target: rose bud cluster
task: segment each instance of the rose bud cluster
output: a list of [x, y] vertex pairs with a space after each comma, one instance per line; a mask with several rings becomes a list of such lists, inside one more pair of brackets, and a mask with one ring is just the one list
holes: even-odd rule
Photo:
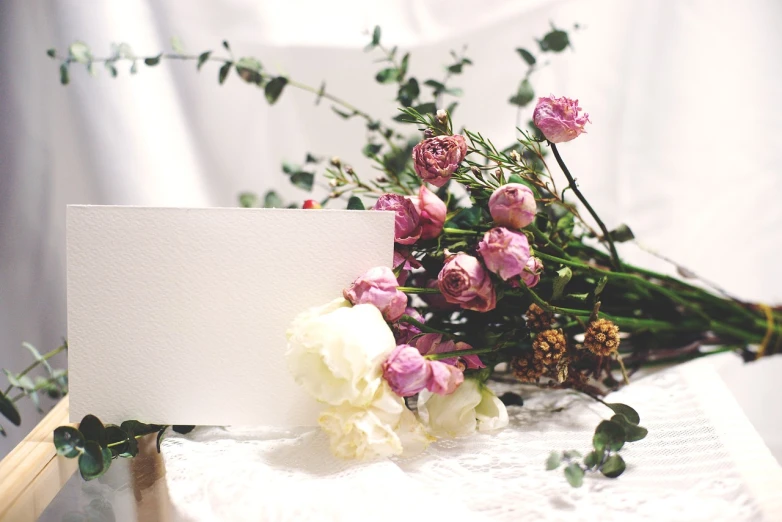
[[578, 104], [578, 100], [573, 100], [566, 97], [540, 97], [533, 114], [533, 121], [550, 143], [560, 143], [572, 140], [585, 132], [584, 127], [586, 123], [590, 122], [588, 114], [579, 115], [581, 108]]
[[467, 146], [465, 138], [460, 135], [444, 135], [425, 139], [414, 147], [412, 154], [415, 172], [424, 181], [428, 182], [437, 187], [441, 187], [446, 184], [464, 159], [467, 152]]
[[519, 183], [510, 183], [500, 187], [493, 192], [489, 200], [489, 210], [493, 220], [501, 226], [513, 229], [521, 229], [534, 221], [537, 210], [537, 205], [533, 194], [529, 187]]

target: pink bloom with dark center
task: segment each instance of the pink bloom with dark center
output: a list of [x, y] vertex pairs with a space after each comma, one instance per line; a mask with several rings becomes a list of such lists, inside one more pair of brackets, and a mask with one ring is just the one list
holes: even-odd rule
[[487, 269], [496, 274], [504, 280], [521, 275], [530, 256], [530, 249], [527, 237], [522, 233], [511, 231], [502, 227], [496, 227], [486, 232], [478, 247], [478, 251], [482, 258]]
[[465, 138], [459, 134], [451, 136], [439, 136], [425, 139], [414, 147], [412, 155], [415, 171], [422, 180], [428, 182], [437, 187], [441, 187], [446, 184], [464, 159], [467, 152], [467, 146]]
[[415, 206], [409, 199], [397, 194], [384, 194], [378, 198], [373, 210], [390, 211], [395, 212], [395, 230], [394, 234], [396, 243], [407, 245], [413, 244], [420, 238], [422, 231], [419, 214]]
[[458, 305], [462, 308], [482, 312], [490, 311], [496, 307], [496, 294], [488, 273], [478, 259], [465, 253], [459, 253], [448, 258], [438, 276], [438, 288], [447, 302]]

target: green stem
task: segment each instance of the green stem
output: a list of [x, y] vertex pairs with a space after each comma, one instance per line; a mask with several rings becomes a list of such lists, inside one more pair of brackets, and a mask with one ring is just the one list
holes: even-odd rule
[[425, 355], [424, 358], [431, 360], [440, 360], [450, 358], [463, 356], [468, 355], [477, 355], [489, 353], [495, 351], [494, 349], [490, 348], [480, 348], [476, 349], [472, 349], [462, 350], [447, 352]]
[[422, 288], [410, 287], [398, 286], [397, 289], [407, 294], [439, 294], [440, 290], [437, 288]]
[[547, 236], [539, 229], [533, 224], [529, 224], [526, 228], [532, 232], [536, 240], [543, 242], [553, 250], [559, 255], [570, 260], [570, 256], [560, 247], [552, 242], [548, 236]]
[[[49, 352], [42, 356], [40, 360], [37, 360], [26, 368], [17, 376], [20, 377], [25, 375], [34, 369], [44, 361], [45, 361], [65, 350], [67, 350], [67, 342], [59, 347]], [[5, 391], [3, 395], [7, 395], [13, 389], [14, 385], [9, 385]]]
[[475, 230], [466, 230], [451, 228], [442, 228], [442, 232], [448, 235], [461, 235], [468, 236], [481, 235], [482, 232]]
[[451, 333], [430, 327], [408, 315], [405, 314], [400, 317], [399, 322], [403, 322], [408, 323], [417, 327], [422, 331], [429, 333], [433, 333], [442, 334], [451, 337], [455, 336]]
[[574, 179], [563, 161], [555, 144], [550, 142], [552, 151], [560, 167], [567, 179], [571, 189], [581, 202], [585, 206], [592, 217], [598, 225], [603, 233], [603, 240], [607, 242], [611, 253], [612, 260], [614, 267], [617, 271], [622, 272], [623, 268], [622, 264], [613, 241], [607, 228], [583, 195], [578, 188]]
[[[18, 400], [31, 393], [36, 392], [47, 387], [51, 382], [56, 382], [56, 378], [50, 378], [45, 381], [37, 385], [31, 390], [25, 390], [25, 392], [21, 393], [10, 399], [12, 402], [16, 402]], [[63, 375], [67, 375], [68, 371], [64, 371]]]

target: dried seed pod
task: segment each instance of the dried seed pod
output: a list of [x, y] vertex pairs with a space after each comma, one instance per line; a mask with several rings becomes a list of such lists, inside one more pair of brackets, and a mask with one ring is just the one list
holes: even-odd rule
[[605, 319], [599, 319], [590, 323], [585, 334], [584, 346], [593, 353], [600, 356], [607, 356], [616, 352], [620, 343], [619, 330], [618, 326], [609, 320]]
[[532, 354], [526, 354], [523, 356], [514, 358], [511, 362], [511, 368], [516, 379], [524, 383], [537, 383], [546, 371], [545, 366], [535, 359]]
[[533, 350], [534, 358], [539, 361], [545, 366], [550, 367], [554, 367], [566, 352], [567, 345], [565, 337], [561, 330], [547, 330], [538, 333], [533, 342]]
[[549, 329], [553, 321], [553, 316], [544, 310], [538, 305], [533, 303], [529, 307], [526, 313], [527, 318], [526, 321], [527, 327], [534, 332], [540, 332]]

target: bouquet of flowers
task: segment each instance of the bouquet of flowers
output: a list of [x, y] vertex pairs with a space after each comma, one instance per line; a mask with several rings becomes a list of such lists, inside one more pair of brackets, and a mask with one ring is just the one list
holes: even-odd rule
[[[521, 385], [576, 390], [605, 405], [612, 416], [596, 426], [591, 451], [584, 457], [573, 451], [554, 451], [545, 465], [551, 470], [564, 463], [565, 476], [573, 487], [581, 484], [586, 471], [617, 478], [626, 468], [619, 452], [624, 444], [647, 436], [637, 412], [629, 405], [603, 402], [603, 395], [629, 382], [630, 376], [643, 365], [682, 361], [718, 351], [735, 350], [749, 360], [781, 351], [781, 310], [740, 301], [722, 292], [629, 264], [620, 257], [615, 244], [635, 239], [627, 226], [609, 230], [579, 188], [557, 147], [584, 134], [590, 121], [576, 99], [555, 95], [538, 98], [528, 130], [518, 129], [518, 142], [500, 149], [479, 132], [459, 127], [453, 119], [456, 103], [445, 104], [444, 97], [459, 95], [447, 82], [473, 62], [455, 51], [445, 79], [421, 82], [431, 88], [432, 101], [426, 101], [419, 82], [407, 74], [409, 53], [397, 60], [397, 48], [383, 48], [377, 27], [367, 50], [381, 50], [388, 65], [376, 74], [379, 84], [396, 84], [400, 112], [393, 120], [417, 126], [418, 134], [412, 139], [327, 92], [267, 72], [256, 58], [218, 58], [209, 51], [190, 56], [176, 46], [173, 54], [137, 57], [121, 43], [108, 58], [96, 59], [80, 41], [72, 45], [61, 65], [61, 82], [68, 83], [71, 63], [85, 63], [90, 71], [100, 61], [116, 76], [116, 63], [125, 60], [155, 66], [164, 58], [197, 60], [198, 70], [208, 61], [220, 61], [220, 84], [234, 68], [244, 82], [263, 87], [268, 103], [274, 103], [287, 85], [308, 90], [335, 103], [334, 109], [342, 118], [364, 118], [370, 137], [362, 152], [375, 162], [382, 175], [369, 179], [338, 158], [332, 158], [323, 173], [331, 191], [323, 201], [306, 200], [303, 208], [317, 208], [345, 200], [349, 209], [395, 212], [395, 253], [392, 267], [375, 267], [351, 282], [346, 280], [343, 296], [299, 315], [289, 328], [287, 358], [292, 376], [311, 396], [326, 406], [317, 422], [330, 437], [332, 452], [341, 457], [362, 459], [415, 453], [434, 440], [500, 429], [508, 424], [507, 404], [518, 404], [518, 395], [508, 394], [499, 399], [487, 385], [493, 378], [514, 379]], [[64, 427], [54, 434], [60, 453], [87, 461], [85, 479], [100, 475], [114, 456], [134, 456], [138, 436], [167, 429], [131, 421], [107, 428], [90, 415], [79, 429]], [[541, 64], [529, 50], [517, 49], [529, 69], [509, 102], [520, 110], [535, 100], [529, 77]], [[311, 191], [319, 159], [308, 153], [305, 167], [286, 165], [282, 168], [296, 186]], [[568, 32], [554, 28], [537, 42], [541, 53], [559, 53], [569, 46]], [[278, 194], [269, 191], [263, 199], [248, 193], [239, 197], [243, 206], [285, 206]], [[558, 188], [551, 170], [555, 162], [568, 184]], [[679, 266], [683, 278], [697, 278]]]

